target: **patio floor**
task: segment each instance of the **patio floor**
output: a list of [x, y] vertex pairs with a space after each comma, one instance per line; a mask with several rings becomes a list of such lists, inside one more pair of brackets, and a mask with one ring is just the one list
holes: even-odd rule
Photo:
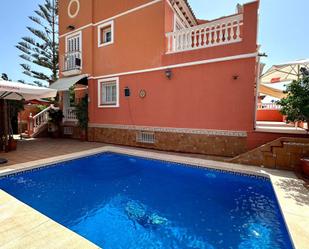
[[[6, 166], [10, 166], [16, 164], [25, 163], [52, 157], [64, 155], [102, 147], [106, 146], [104, 143], [88, 142], [84, 142], [79, 140], [69, 139], [63, 139], [41, 138], [34, 139], [18, 140], [17, 150], [7, 153], [0, 153], [0, 158], [5, 158], [9, 161], [5, 165], [0, 165], [0, 169], [5, 169]], [[159, 152], [166, 154], [186, 156], [191, 157], [211, 160], [220, 161], [226, 161], [229, 157], [211, 156], [196, 154], [177, 153], [171, 152]], [[146, 151], [155, 151], [150, 149], [139, 149]], [[127, 148], [124, 146], [118, 146], [120, 147]]]
[[101, 143], [87, 142], [83, 142], [79, 140], [65, 139], [40, 138], [36, 139], [18, 140], [17, 150], [7, 153], [0, 153], [0, 157], [5, 158], [9, 161], [7, 164], [0, 166], [0, 168], [16, 164], [23, 163], [63, 155], [82, 151], [97, 148], [105, 145]]

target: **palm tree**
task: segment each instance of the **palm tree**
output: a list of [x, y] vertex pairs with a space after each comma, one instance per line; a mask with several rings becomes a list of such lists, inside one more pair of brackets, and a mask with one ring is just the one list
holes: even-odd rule
[[44, 3], [38, 5], [38, 9], [34, 11], [35, 15], [28, 17], [36, 26], [34, 27], [27, 27], [31, 34], [31, 36], [22, 37], [20, 42], [16, 46], [21, 52], [20, 57], [27, 62], [25, 63], [20, 63], [24, 74], [34, 79], [34, 83], [42, 86], [42, 81], [48, 83], [48, 84], [57, 80], [59, 68], [59, 61], [58, 50], [59, 46], [58, 41], [58, 0], [44, 0]]

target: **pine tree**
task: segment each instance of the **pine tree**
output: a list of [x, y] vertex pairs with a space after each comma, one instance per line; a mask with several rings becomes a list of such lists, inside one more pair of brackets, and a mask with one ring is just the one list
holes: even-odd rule
[[44, 4], [39, 4], [38, 9], [34, 11], [35, 15], [28, 17], [35, 25], [35, 27], [27, 27], [31, 34], [31, 36], [23, 37], [16, 47], [22, 52], [20, 56], [27, 63], [20, 63], [24, 74], [33, 78], [35, 84], [42, 85], [41, 81], [49, 83], [56, 81], [58, 77], [59, 65], [59, 59], [58, 50], [59, 46], [58, 41], [58, 0], [44, 0]]

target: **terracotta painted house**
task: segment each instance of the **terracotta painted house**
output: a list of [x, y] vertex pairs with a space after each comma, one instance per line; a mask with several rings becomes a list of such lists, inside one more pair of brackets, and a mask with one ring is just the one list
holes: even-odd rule
[[77, 96], [81, 97], [88, 91], [89, 111], [89, 125], [88, 136], [89, 140], [110, 143], [184, 152], [231, 156], [239, 154], [258, 145], [255, 132], [255, 114], [257, 99], [255, 92], [258, 79], [259, 61], [257, 40], [259, 0], [242, 5], [238, 5], [234, 14], [213, 20], [199, 20], [195, 15], [187, 0], [62, 0], [59, 4], [60, 34], [61, 79], [50, 87], [60, 90], [65, 116], [65, 133], [76, 135], [73, 128], [76, 120], [73, 108], [69, 105], [68, 94], [69, 88], [74, 85]]

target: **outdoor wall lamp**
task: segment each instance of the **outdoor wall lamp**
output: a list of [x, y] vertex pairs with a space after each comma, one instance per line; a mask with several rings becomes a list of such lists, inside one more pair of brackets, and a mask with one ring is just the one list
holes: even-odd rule
[[69, 30], [74, 30], [75, 28], [75, 26], [71, 25], [70, 25], [66, 28]]
[[258, 56], [261, 57], [267, 57], [269, 56], [265, 53], [258, 53]]
[[233, 75], [233, 80], [238, 80], [239, 79], [239, 75]]
[[172, 77], [172, 70], [170, 69], [166, 69], [165, 72], [165, 76], [168, 77], [166, 78], [170, 80]]
[[125, 87], [124, 89], [124, 93], [125, 97], [129, 97], [130, 95], [130, 91], [129, 87]]

